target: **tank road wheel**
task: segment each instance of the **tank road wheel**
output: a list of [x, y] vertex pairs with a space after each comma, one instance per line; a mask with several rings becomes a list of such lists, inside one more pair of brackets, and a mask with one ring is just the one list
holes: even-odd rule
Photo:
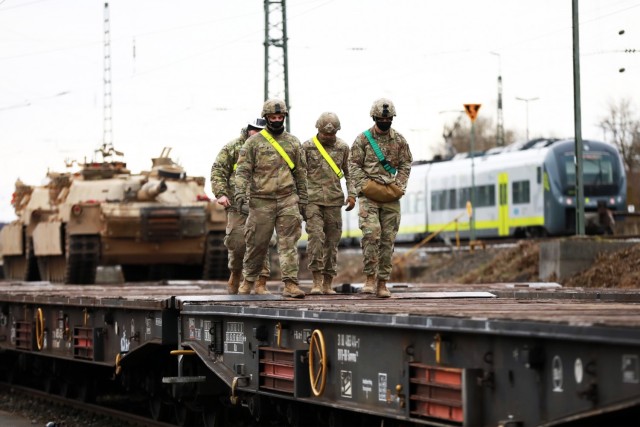
[[98, 265], [100, 246], [100, 240], [99, 236], [89, 235], [76, 235], [74, 236], [69, 236], [67, 251], [67, 262], [65, 276], [65, 283], [78, 284], [91, 284], [95, 283], [97, 265]]
[[66, 260], [65, 256], [46, 256], [42, 257], [38, 257], [38, 267], [41, 279], [55, 283], [63, 283], [65, 279], [66, 265]]
[[7, 279], [23, 281], [35, 281], [40, 280], [40, 276], [36, 259], [33, 248], [33, 242], [31, 238], [26, 239], [25, 255], [13, 256], [3, 256], [3, 264], [4, 274]]
[[27, 275], [27, 259], [23, 256], [3, 256], [3, 266], [5, 278], [11, 280], [24, 280]]
[[314, 396], [318, 397], [322, 395], [326, 386], [327, 366], [327, 358], [324, 338], [322, 333], [318, 328], [312, 332], [309, 347], [309, 373], [311, 386]]
[[203, 279], [208, 280], [223, 280], [228, 278], [230, 273], [228, 266], [228, 252], [224, 244], [224, 232], [210, 232], [207, 236], [206, 245], [203, 263]]

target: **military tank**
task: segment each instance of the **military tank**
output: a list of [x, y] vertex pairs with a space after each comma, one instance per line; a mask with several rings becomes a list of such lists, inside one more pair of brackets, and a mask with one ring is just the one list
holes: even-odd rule
[[3, 247], [12, 239], [23, 243], [9, 245], [9, 253], [3, 249], [6, 278], [20, 280], [44, 280], [74, 284], [95, 284], [97, 267], [120, 265], [125, 281], [136, 281], [170, 279], [226, 279], [228, 274], [226, 249], [223, 244], [226, 222], [224, 209], [209, 199], [204, 191], [205, 177], [189, 176], [183, 168], [170, 158], [170, 148], [163, 149], [160, 156], [152, 159], [152, 170], [133, 175], [124, 162], [114, 158], [120, 154], [110, 146], [104, 146], [99, 150], [103, 161], [82, 162], [79, 172], [72, 174], [50, 174], [47, 186], [26, 188], [29, 200], [21, 209], [18, 219], [0, 232], [0, 237]]

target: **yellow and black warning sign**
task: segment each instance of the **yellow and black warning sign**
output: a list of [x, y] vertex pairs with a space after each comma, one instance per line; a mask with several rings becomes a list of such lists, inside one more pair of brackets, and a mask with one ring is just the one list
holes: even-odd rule
[[472, 122], [475, 122], [479, 110], [481, 106], [481, 104], [464, 104], [465, 109], [469, 118], [470, 118]]

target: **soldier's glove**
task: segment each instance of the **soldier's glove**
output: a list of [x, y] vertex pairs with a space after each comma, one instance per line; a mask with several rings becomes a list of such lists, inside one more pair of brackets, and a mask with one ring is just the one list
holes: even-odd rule
[[305, 204], [299, 203], [298, 206], [299, 207], [299, 211], [304, 221], [307, 221], [307, 217], [306, 210], [307, 205]]
[[348, 206], [344, 209], [347, 211], [348, 211], [352, 210], [355, 206], [355, 198], [351, 196], [350, 196], [346, 199], [345, 204]]

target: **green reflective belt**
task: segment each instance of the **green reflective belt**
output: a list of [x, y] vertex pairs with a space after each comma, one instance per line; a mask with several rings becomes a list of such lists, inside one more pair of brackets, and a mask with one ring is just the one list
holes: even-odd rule
[[330, 166], [339, 179], [343, 177], [343, 173], [333, 160], [319, 141], [317, 136], [313, 136], [313, 141], [319, 151], [326, 161]]
[[286, 152], [281, 146], [269, 133], [265, 128], [259, 133], [266, 139], [268, 140], [289, 166], [290, 170], [295, 170], [295, 165]]
[[374, 152], [385, 170], [394, 175], [398, 172], [385, 158], [384, 155], [378, 145], [373, 138], [369, 130], [363, 132], [372, 147]]

